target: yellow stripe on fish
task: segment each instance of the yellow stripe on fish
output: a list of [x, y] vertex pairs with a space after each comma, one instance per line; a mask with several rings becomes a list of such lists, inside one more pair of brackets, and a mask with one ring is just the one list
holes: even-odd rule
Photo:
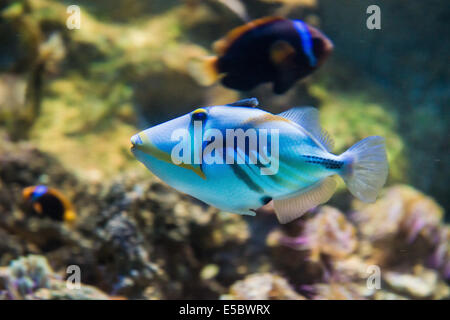
[[146, 144], [142, 145], [141, 147], [142, 151], [143, 151], [157, 159], [165, 162], [171, 164], [179, 166], [179, 167], [187, 169], [192, 171], [202, 178], [206, 180], [206, 177], [204, 173], [201, 169], [200, 166], [194, 166], [190, 164], [187, 164], [183, 163], [177, 164], [173, 162], [171, 157], [168, 153], [164, 151], [159, 149], [149, 141], [146, 138]]
[[251, 118], [250, 118], [242, 124], [245, 125], [251, 125], [256, 126], [261, 124], [275, 121], [279, 121], [289, 123], [293, 123], [293, 122], [289, 120], [274, 114], [273, 114], [268, 113], [257, 117]]

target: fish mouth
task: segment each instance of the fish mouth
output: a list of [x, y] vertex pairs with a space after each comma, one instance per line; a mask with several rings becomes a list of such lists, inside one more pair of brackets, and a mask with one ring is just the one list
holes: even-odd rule
[[[200, 167], [194, 166], [190, 164], [183, 164], [185, 163], [178, 164], [174, 163], [171, 154], [163, 150], [159, 149], [156, 145], [152, 144], [150, 140], [144, 135], [145, 145], [142, 137], [138, 134], [137, 134], [130, 138], [131, 146], [131, 151], [138, 159], [146, 156], [150, 156], [160, 161], [186, 169], [191, 170], [203, 179], [207, 179], [205, 175], [202, 171]], [[139, 154], [136, 153], [139, 151]]]
[[169, 156], [166, 155], [164, 151], [161, 150], [156, 146], [150, 142], [148, 138], [140, 133], [133, 135], [130, 140], [131, 145], [130, 150], [136, 157], [138, 152], [141, 152], [146, 155], [151, 156], [157, 159], [159, 159], [164, 158], [167, 163], [167, 157], [170, 158], [170, 154]]
[[137, 135], [132, 136], [130, 140], [131, 145], [130, 149], [133, 153], [138, 147], [139, 146], [143, 144], [143, 142], [139, 134], [135, 134]]

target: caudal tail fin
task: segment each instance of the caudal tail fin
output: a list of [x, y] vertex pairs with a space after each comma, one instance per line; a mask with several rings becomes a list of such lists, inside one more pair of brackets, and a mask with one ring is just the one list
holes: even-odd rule
[[217, 64], [218, 58], [215, 56], [209, 56], [205, 57], [195, 58], [188, 62], [188, 72], [200, 85], [207, 86], [211, 85], [217, 81], [219, 77], [219, 73], [217, 68]]
[[340, 157], [345, 164], [342, 171], [341, 176], [344, 180], [348, 188], [353, 195], [362, 201], [367, 202], [371, 202], [375, 201], [378, 194], [385, 183], [388, 175], [388, 164], [385, 146], [384, 138], [377, 136], [371, 136], [362, 140], [354, 145], [340, 156]]

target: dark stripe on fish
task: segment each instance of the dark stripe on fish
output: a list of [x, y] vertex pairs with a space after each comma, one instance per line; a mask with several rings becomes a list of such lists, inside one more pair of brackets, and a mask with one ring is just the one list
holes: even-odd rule
[[[288, 180], [282, 178], [279, 174], [275, 174], [273, 175], [266, 175], [265, 177], [268, 179], [272, 180], [277, 186], [288, 187], [289, 187], [289, 181], [286, 181]], [[260, 169], [265, 168], [269, 168], [270, 164], [263, 164], [259, 162], [255, 165]]]
[[327, 159], [315, 156], [311, 156], [303, 155], [303, 157], [307, 159], [305, 162], [314, 164], [318, 164], [323, 166], [327, 169], [333, 169], [331, 170], [340, 169], [343, 167], [344, 163], [341, 161]]
[[[238, 158], [238, 153], [242, 155], [244, 159], [245, 166], [251, 170], [254, 174], [258, 174], [255, 170], [255, 168], [261, 169], [270, 167], [270, 163], [264, 164], [260, 161], [261, 153], [260, 155], [261, 150], [258, 150], [256, 162], [255, 164], [250, 164], [250, 147], [248, 138], [245, 139], [245, 150], [239, 150], [242, 152], [238, 152], [238, 146], [236, 137], [234, 137], [233, 149], [224, 149], [223, 156], [224, 164], [226, 160], [226, 156], [227, 152], [233, 152], [233, 158], [235, 162], [234, 164], [230, 164], [236, 176], [246, 183], [247, 186], [254, 191], [260, 193], [264, 193], [264, 189], [254, 182], [251, 178], [240, 166], [237, 162]], [[283, 178], [277, 174], [271, 175], [262, 176], [273, 181], [277, 187], [289, 188], [295, 186], [287, 180]], [[267, 149], [264, 153], [269, 159], [271, 155], [271, 137], [272, 136], [268, 135], [267, 140]], [[259, 136], [257, 135], [257, 140], [256, 144], [259, 148]], [[225, 145], [227, 145], [226, 136], [225, 134]], [[270, 188], [274, 188], [276, 186], [267, 186]]]
[[[286, 187], [288, 186], [287, 181], [275, 174], [276, 175], [270, 175], [264, 176], [270, 179], [278, 185], [280, 185]], [[250, 148], [248, 139], [246, 139], [245, 142], [245, 162], [246, 166], [252, 170], [253, 170], [250, 166]], [[270, 167], [270, 163], [266, 164], [264, 164], [260, 161], [261, 153], [260, 155], [261, 150], [258, 150], [258, 156], [257, 160], [255, 164], [258, 169]], [[271, 155], [271, 144], [270, 140], [271, 138], [269, 135], [267, 138], [267, 153], [266, 155], [269, 159]], [[234, 157], [235, 161], [237, 161], [237, 157], [238, 151], [237, 142], [235, 139], [234, 148]], [[259, 146], [259, 136], [257, 136], [257, 146]]]
[[264, 205], [268, 204], [271, 200], [272, 202], [272, 198], [267, 196], [261, 198], [261, 203]]
[[264, 193], [264, 190], [254, 182], [240, 166], [241, 165], [235, 164], [230, 164], [229, 166], [231, 167], [235, 175], [241, 180], [252, 190], [258, 193]]

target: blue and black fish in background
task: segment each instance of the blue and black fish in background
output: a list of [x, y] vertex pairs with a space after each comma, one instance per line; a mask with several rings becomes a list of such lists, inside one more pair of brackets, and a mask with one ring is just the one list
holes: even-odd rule
[[211, 85], [220, 78], [223, 85], [232, 89], [245, 91], [250, 90], [262, 83], [270, 82], [274, 84], [273, 89], [275, 93], [280, 94], [284, 93], [298, 80], [307, 76], [320, 67], [333, 50], [333, 44], [324, 34], [317, 29], [299, 20], [292, 20], [280, 17], [267, 17], [252, 21], [231, 31], [223, 38], [214, 43], [213, 48], [218, 55], [192, 61], [189, 67], [191, 75], [202, 85]]
[[25, 203], [25, 210], [41, 218], [47, 217], [53, 220], [71, 223], [77, 218], [72, 204], [69, 199], [65, 197], [62, 193], [54, 188], [52, 188], [42, 185], [25, 187], [22, 192], [23, 199]]

